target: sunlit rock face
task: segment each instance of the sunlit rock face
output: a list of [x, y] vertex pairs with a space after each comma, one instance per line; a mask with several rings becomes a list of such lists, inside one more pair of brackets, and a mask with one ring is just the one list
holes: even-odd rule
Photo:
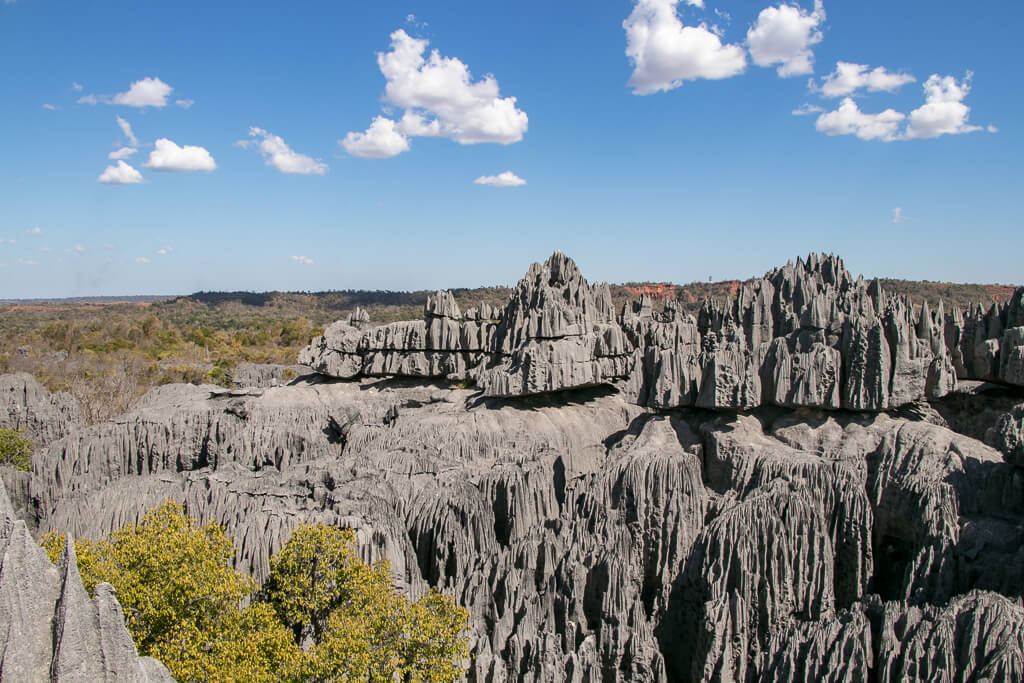
[[[470, 609], [473, 654], [468, 675], [472, 681], [1019, 680], [1024, 671], [1024, 450], [1024, 396], [1012, 380], [1014, 329], [1021, 328], [1020, 297], [982, 313], [918, 307], [851, 276], [834, 256], [800, 260], [741, 287], [735, 298], [687, 315], [671, 303], [658, 312], [646, 298], [613, 312], [607, 287], [588, 285], [571, 260], [560, 254], [532, 268], [503, 308], [461, 311], [448, 292], [430, 298], [423, 321], [372, 327], [364, 311], [330, 327], [303, 352], [302, 362], [317, 371], [283, 386], [230, 390], [182, 385], [155, 388], [134, 410], [107, 423], [72, 430], [36, 453], [26, 487], [32, 524], [93, 538], [135, 521], [166, 498], [181, 501], [192, 516], [222, 524], [236, 542], [238, 567], [263, 581], [270, 559], [302, 520], [356, 528], [364, 560], [389, 559], [396, 585], [414, 596], [435, 585]], [[995, 391], [984, 392], [971, 377], [1001, 382]]]
[[852, 277], [839, 257], [811, 255], [742, 285], [735, 297], [723, 302], [705, 302], [697, 318], [682, 313], [673, 301], [657, 312], [647, 297], [630, 303], [616, 316], [607, 285], [589, 285], [573, 261], [558, 251], [543, 264], [533, 264], [503, 309], [483, 307], [462, 313], [451, 294], [443, 290], [427, 301], [423, 320], [372, 327], [364, 310], [332, 325], [300, 353], [299, 362], [329, 377], [396, 376], [443, 378], [452, 381], [475, 380], [485, 396], [524, 396], [598, 385], [616, 386], [637, 405], [659, 408], [697, 407], [739, 411], [769, 405], [876, 412], [951, 393], [960, 379], [990, 380], [1024, 387], [1024, 289], [1017, 292], [1008, 304], [946, 315], [941, 303], [936, 310], [884, 292], [878, 283]]
[[65, 544], [65, 551], [55, 567], [29, 533], [24, 521], [16, 519], [4, 486], [0, 482], [0, 631], [5, 635], [0, 641], [0, 681], [19, 683], [26, 681], [133, 681], [139, 683], [173, 682], [168, 670], [153, 658], [139, 656], [125, 624], [122, 609], [110, 584], [98, 584], [93, 599], [86, 593], [78, 571], [73, 542]]

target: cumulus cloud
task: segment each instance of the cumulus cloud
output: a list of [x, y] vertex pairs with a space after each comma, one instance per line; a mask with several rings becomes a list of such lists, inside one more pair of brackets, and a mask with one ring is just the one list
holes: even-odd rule
[[116, 166], [108, 166], [100, 175], [97, 180], [102, 184], [117, 185], [134, 184], [143, 182], [143, 177], [139, 171], [122, 160], [118, 160]]
[[173, 248], [166, 246], [161, 248], [155, 252], [159, 255], [169, 255], [173, 250]]
[[365, 133], [350, 132], [341, 143], [350, 154], [372, 158], [385, 158], [408, 150], [408, 136], [426, 136], [445, 137], [462, 144], [493, 143], [509, 144], [520, 141], [528, 128], [528, 115], [516, 107], [516, 97], [501, 97], [498, 81], [489, 74], [474, 82], [467, 65], [456, 57], [444, 57], [435, 49], [425, 56], [429, 40], [412, 38], [401, 28], [390, 34], [391, 50], [377, 54], [378, 65], [386, 80], [384, 101], [405, 111], [399, 123], [378, 115]]
[[142, 256], [135, 258], [135, 262], [141, 264], [146, 264], [150, 263], [150, 259], [146, 257]]
[[906, 116], [892, 109], [888, 109], [877, 114], [862, 113], [853, 98], [846, 97], [836, 110], [825, 113], [818, 117], [816, 124], [817, 130], [831, 136], [838, 135], [854, 135], [863, 140], [872, 140], [877, 139], [888, 141], [899, 139], [899, 129]]
[[970, 110], [962, 101], [970, 91], [970, 81], [973, 73], [968, 72], [964, 79], [959, 82], [951, 76], [940, 77], [935, 73], [924, 83], [925, 104], [909, 113], [909, 121], [905, 135], [906, 139], [925, 138], [932, 138], [947, 134], [962, 134], [982, 130], [981, 126], [971, 125], [967, 122]]
[[972, 75], [969, 71], [961, 82], [950, 76], [941, 77], [934, 73], [924, 84], [925, 103], [907, 115], [890, 109], [877, 114], [862, 113], [851, 97], [844, 98], [838, 109], [821, 115], [816, 122], [817, 130], [832, 135], [852, 134], [864, 140], [879, 139], [885, 141], [933, 138], [943, 135], [961, 134], [984, 130], [981, 126], [969, 124], [967, 120], [971, 109], [962, 101], [970, 91], [970, 82]]
[[147, 77], [132, 83], [128, 91], [115, 94], [110, 103], [141, 108], [148, 107], [155, 107], [160, 108], [166, 106], [168, 97], [173, 90], [173, 88], [156, 77]]
[[40, 236], [43, 234], [43, 230], [40, 227], [36, 226], [32, 228], [24, 230], [22, 234], [29, 236]]
[[[676, 11], [679, 0], [637, 0], [632, 12], [623, 23], [627, 38], [626, 54], [634, 68], [628, 84], [636, 95], [645, 95], [677, 88], [687, 80], [728, 78], [742, 73], [746, 65], [746, 55], [742, 46], [722, 43], [718, 35], [704, 23], [697, 26], [685, 26]], [[691, 2], [687, 3], [703, 8], [703, 3]]]
[[986, 130], [990, 133], [998, 133], [999, 129], [994, 125], [990, 124], [986, 127]]
[[98, 96], [92, 94], [88, 94], [78, 98], [77, 103], [83, 104], [94, 105], [98, 104], [99, 100]]
[[802, 104], [791, 112], [794, 115], [801, 116], [824, 112], [823, 108], [817, 105], [814, 105], [807, 103]]
[[119, 127], [129, 142], [131, 147], [137, 147], [139, 143], [135, 135], [134, 134], [130, 124], [119, 116], [117, 116], [116, 120]]
[[494, 176], [481, 176], [472, 181], [476, 184], [498, 187], [513, 187], [525, 185], [526, 181], [510, 171], [506, 171]]
[[[327, 165], [306, 155], [295, 152], [288, 146], [282, 138], [258, 127], [250, 127], [249, 135], [256, 138], [263, 138], [258, 141], [258, 148], [266, 160], [266, 165], [271, 166], [280, 172], [288, 174], [317, 175], [324, 175], [328, 169]], [[245, 149], [249, 145], [241, 145]]]
[[217, 169], [214, 159], [206, 149], [200, 146], [185, 145], [181, 146], [166, 138], [161, 138], [156, 141], [154, 150], [150, 154], [149, 160], [142, 166], [159, 171], [178, 171], [182, 172], [197, 171], [211, 171]]
[[291, 256], [291, 260], [299, 264], [304, 265], [309, 265], [313, 264], [313, 260], [305, 256], [296, 255]]
[[44, 103], [41, 108], [43, 108], [50, 111], [55, 111], [59, 108], [56, 106], [48, 103]]
[[119, 160], [126, 159], [133, 155], [137, 152], [137, 149], [133, 147], [122, 147], [109, 153], [107, 158], [114, 160]]
[[825, 77], [819, 90], [825, 97], [839, 97], [849, 95], [862, 88], [872, 92], [884, 91], [889, 92], [894, 92], [903, 85], [917, 80], [911, 75], [906, 73], [895, 73], [887, 71], [884, 67], [877, 67], [869, 71], [867, 65], [845, 62], [837, 62], [835, 71]]
[[409, 150], [409, 139], [397, 130], [395, 121], [382, 116], [377, 116], [365, 133], [349, 132], [344, 139], [339, 142], [350, 155], [362, 158], [371, 158], [376, 159], [389, 158]]
[[897, 224], [905, 222], [910, 218], [902, 213], [904, 212], [901, 207], [895, 207], [892, 211], [892, 223]]
[[762, 10], [754, 26], [748, 30], [747, 41], [752, 61], [759, 66], [766, 67], [778, 64], [777, 73], [781, 78], [812, 73], [814, 57], [811, 47], [822, 41], [823, 35], [819, 27], [825, 21], [825, 12], [821, 0], [815, 0], [813, 11], [808, 11], [796, 6], [781, 4], [777, 7], [769, 7]]
[[177, 99], [175, 102], [176, 105], [184, 109], [189, 109], [194, 103], [194, 99]]

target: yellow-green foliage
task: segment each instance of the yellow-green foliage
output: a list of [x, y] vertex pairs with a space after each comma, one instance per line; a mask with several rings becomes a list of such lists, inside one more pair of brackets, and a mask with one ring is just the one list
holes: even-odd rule
[[[217, 524], [201, 525], [183, 514], [181, 505], [169, 501], [146, 514], [140, 524], [115, 531], [107, 541], [76, 540], [75, 549], [84, 586], [91, 592], [99, 581], [113, 584], [125, 613], [126, 623], [140, 653], [162, 660], [177, 680], [254, 680], [262, 672], [267, 675], [289, 662], [295, 665], [300, 657], [290, 633], [272, 618], [269, 629], [267, 608], [241, 610], [242, 601], [254, 591], [253, 581], [231, 568], [234, 546]], [[63, 551], [64, 538], [50, 533], [41, 540], [53, 560]], [[252, 624], [261, 624], [261, 633], [251, 632]]]
[[[91, 593], [98, 582], [107, 581], [115, 587], [140, 654], [153, 656], [162, 661], [179, 681], [453, 681], [462, 675], [468, 652], [468, 613], [450, 598], [433, 590], [414, 603], [392, 588], [387, 562], [367, 566], [356, 554], [354, 532], [323, 525], [300, 525], [280, 552], [271, 559], [271, 577], [261, 593], [255, 595], [253, 582], [230, 567], [235, 548], [218, 525], [201, 525], [183, 514], [182, 506], [169, 501], [148, 513], [139, 525], [119, 530], [106, 541], [75, 540], [78, 564], [86, 589]], [[54, 562], [63, 550], [64, 537], [50, 533], [40, 541]]]
[[311, 680], [377, 681], [390, 682], [396, 674], [399, 680], [424, 681], [454, 681], [463, 673], [462, 663], [468, 655], [468, 641], [463, 634], [468, 624], [468, 612], [434, 589], [414, 603], [393, 589], [386, 560], [369, 567], [358, 558], [353, 531], [319, 524], [301, 524], [286, 545], [271, 561], [271, 572], [265, 590], [266, 597], [299, 640], [311, 643], [304, 677]]
[[31, 459], [32, 443], [20, 430], [5, 428], [0, 430], [0, 464], [13, 465], [17, 470], [29, 471], [31, 467]]

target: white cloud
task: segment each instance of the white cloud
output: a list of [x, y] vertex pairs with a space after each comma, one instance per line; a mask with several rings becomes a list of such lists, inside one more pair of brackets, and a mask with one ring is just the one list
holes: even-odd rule
[[291, 260], [299, 264], [304, 265], [309, 265], [313, 264], [313, 260], [305, 256], [296, 255], [291, 256]]
[[116, 94], [112, 98], [111, 103], [135, 107], [164, 107], [167, 103], [167, 99], [173, 88], [156, 77], [147, 77], [132, 83], [128, 91]]
[[53, 251], [52, 248], [48, 247], [41, 247], [37, 250], [42, 253], [49, 253]]
[[863, 140], [880, 139], [886, 141], [899, 139], [899, 127], [907, 116], [890, 108], [878, 114], [869, 114], [861, 112], [852, 98], [847, 97], [843, 100], [838, 109], [821, 115], [816, 121], [816, 129], [828, 135], [854, 135]]
[[312, 174], [324, 175], [328, 169], [327, 165], [306, 155], [295, 152], [288, 146], [282, 138], [258, 127], [250, 127], [249, 136], [262, 138], [258, 143], [258, 148], [266, 160], [266, 165], [271, 166], [282, 173], [308, 175]]
[[51, 111], [55, 111], [59, 108], [57, 106], [47, 103], [45, 103], [41, 106], [45, 109]]
[[824, 37], [819, 27], [825, 21], [825, 13], [821, 0], [815, 0], [813, 11], [807, 11], [797, 6], [781, 4], [777, 7], [768, 7], [761, 11], [755, 25], [748, 30], [747, 41], [752, 61], [759, 66], [766, 67], [778, 64], [777, 72], [780, 78], [812, 73], [814, 57], [811, 46], [821, 42]]
[[906, 73], [893, 73], [888, 71], [883, 67], [877, 67], [869, 71], [867, 65], [845, 62], [837, 62], [835, 71], [825, 77], [819, 91], [826, 97], [839, 97], [849, 95], [862, 88], [872, 92], [884, 91], [889, 92], [894, 92], [903, 85], [917, 80], [911, 75]]
[[895, 207], [892, 211], [892, 223], [898, 224], [908, 221], [909, 217], [903, 214], [903, 211], [901, 207]]
[[150, 263], [150, 259], [146, 257], [142, 256], [135, 258], [135, 262], [141, 264], [146, 264]]
[[924, 87], [926, 98], [925, 104], [910, 112], [908, 124], [905, 135], [906, 139], [925, 138], [932, 138], [947, 134], [960, 134], [983, 130], [980, 126], [971, 125], [967, 123], [970, 110], [962, 101], [970, 91], [971, 71], [959, 84], [952, 76], [940, 77], [935, 73], [925, 82]]
[[[631, 13], [623, 23], [627, 38], [626, 54], [635, 68], [628, 82], [634, 94], [645, 95], [677, 88], [687, 80], [728, 78], [742, 73], [746, 65], [745, 51], [741, 46], [730, 44], [723, 45], [719, 37], [703, 23], [698, 26], [685, 26], [675, 10], [679, 0], [638, 0]], [[703, 3], [689, 2], [701, 8]]]
[[98, 96], [92, 94], [88, 94], [80, 97], [77, 101], [77, 103], [92, 105], [98, 104], [99, 100]]
[[128, 140], [132, 147], [137, 147], [139, 143], [135, 135], [134, 134], [130, 124], [119, 116], [117, 116], [116, 119], [118, 125], [122, 132]]
[[365, 133], [350, 132], [339, 142], [349, 154], [357, 157], [378, 159], [392, 157], [409, 150], [409, 143], [408, 138], [397, 130], [395, 122], [383, 116], [376, 116]]
[[82, 85], [76, 82], [73, 82], [71, 87], [73, 91], [78, 92], [82, 91], [83, 87]]
[[176, 105], [184, 109], [188, 109], [196, 102], [192, 99], [177, 99], [175, 102]]
[[87, 248], [80, 244], [76, 244], [74, 247], [74, 251], [80, 254], [85, 252]]
[[1000, 131], [999, 130], [995, 125], [989, 124], [986, 129], [989, 133], [997, 133]]
[[160, 171], [211, 171], [216, 169], [216, 163], [208, 151], [204, 147], [187, 145], [181, 146], [166, 138], [161, 138], [156, 141], [154, 150], [150, 154], [149, 160], [142, 166]]
[[169, 255], [173, 250], [173, 248], [169, 247], [163, 247], [155, 252], [159, 255]]
[[24, 230], [22, 234], [29, 236], [40, 236], [43, 234], [43, 230], [40, 227], [36, 226], [32, 228]]
[[100, 183], [114, 185], [134, 184], [143, 182], [143, 177], [139, 171], [122, 160], [118, 160], [116, 166], [108, 166], [97, 179]]
[[819, 106], [805, 103], [790, 112], [794, 115], [801, 116], [824, 112], [824, 109]]
[[424, 57], [429, 40], [412, 38], [401, 28], [391, 34], [391, 50], [377, 55], [378, 65], [386, 80], [384, 99], [387, 103], [406, 110], [399, 124], [378, 115], [366, 133], [350, 132], [341, 143], [352, 155], [373, 158], [393, 156], [408, 149], [407, 136], [442, 136], [462, 144], [493, 143], [509, 144], [521, 140], [528, 127], [528, 115], [516, 107], [516, 97], [501, 97], [498, 81], [490, 74], [474, 82], [467, 66], [459, 58], [441, 56], [437, 50]]
[[488, 185], [496, 187], [513, 187], [525, 185], [526, 181], [510, 171], [506, 171], [494, 176], [482, 176], [477, 178], [473, 181], [475, 184]]
[[889, 109], [877, 114], [862, 113], [851, 97], [844, 98], [838, 109], [821, 115], [816, 122], [816, 129], [830, 135], [853, 134], [864, 140], [880, 139], [886, 141], [934, 138], [942, 135], [968, 133], [983, 130], [981, 126], [971, 125], [967, 121], [971, 109], [961, 102], [970, 91], [971, 71], [959, 82], [952, 76], [941, 77], [934, 73], [924, 84], [925, 104], [906, 115]]
[[109, 153], [107, 158], [114, 160], [119, 160], [126, 159], [136, 153], [137, 149], [133, 147], [122, 147]]
[[33, 266], [38, 264], [38, 262], [34, 260], [29, 259], [19, 258], [17, 262], [21, 265]]

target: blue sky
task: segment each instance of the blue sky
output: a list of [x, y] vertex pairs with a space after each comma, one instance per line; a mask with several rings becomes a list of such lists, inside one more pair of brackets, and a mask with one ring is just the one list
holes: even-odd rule
[[529, 265], [559, 248], [575, 258], [591, 281], [687, 281], [750, 277], [811, 250], [840, 253], [854, 273], [919, 279], [1021, 283], [1022, 87], [1018, 35], [1024, 21], [1024, 3], [1008, 0], [982, 4], [909, 0], [788, 3], [649, 0], [598, 2], [314, 2], [270, 3], [2, 0], [0, 10], [0, 298], [192, 292], [200, 289], [305, 290], [356, 288], [414, 289], [515, 283]]

